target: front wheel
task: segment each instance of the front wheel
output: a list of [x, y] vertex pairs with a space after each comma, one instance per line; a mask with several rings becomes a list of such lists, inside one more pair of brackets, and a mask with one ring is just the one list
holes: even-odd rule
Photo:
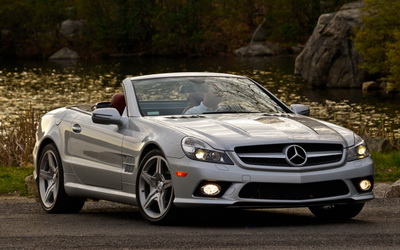
[[328, 219], [345, 220], [350, 219], [356, 216], [360, 213], [364, 206], [364, 203], [360, 203], [356, 204], [336, 205], [317, 206], [309, 207], [310, 210], [316, 217], [324, 219]]
[[37, 184], [40, 198], [40, 202], [44, 210], [49, 213], [75, 213], [80, 211], [84, 205], [85, 199], [81, 198], [69, 197], [64, 190], [64, 180], [62, 164], [60, 156], [56, 147], [54, 144], [47, 144], [44, 148], [41, 154], [38, 166], [38, 173]]
[[175, 216], [176, 208], [173, 203], [174, 197], [174, 192], [170, 169], [167, 161], [160, 150], [152, 150], [145, 156], [141, 162], [138, 173], [136, 193], [139, 209], [143, 217], [153, 224], [164, 224], [172, 222]]

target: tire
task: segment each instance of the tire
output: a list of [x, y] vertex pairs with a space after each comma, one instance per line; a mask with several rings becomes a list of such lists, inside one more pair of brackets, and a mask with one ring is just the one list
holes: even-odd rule
[[173, 203], [174, 197], [174, 192], [171, 174], [168, 162], [163, 155], [160, 150], [152, 150], [144, 157], [140, 164], [136, 185], [136, 195], [139, 209], [143, 217], [151, 223], [161, 225], [170, 224], [174, 221], [176, 214], [176, 208]]
[[37, 173], [38, 173], [37, 184], [41, 206], [48, 213], [76, 213], [80, 211], [84, 205], [85, 199], [81, 198], [69, 197], [66, 193], [64, 187], [64, 175], [61, 158], [55, 145], [53, 144], [47, 144], [44, 148], [41, 154], [38, 166]]
[[356, 204], [337, 205], [317, 206], [309, 207], [309, 210], [317, 217], [322, 219], [333, 220], [347, 220], [352, 218], [356, 216], [360, 213], [364, 206], [364, 203], [360, 203]]

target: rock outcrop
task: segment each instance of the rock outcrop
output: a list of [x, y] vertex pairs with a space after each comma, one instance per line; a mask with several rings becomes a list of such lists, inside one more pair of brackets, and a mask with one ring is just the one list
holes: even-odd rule
[[80, 57], [78, 53], [77, 52], [65, 47], [56, 52], [51, 56], [48, 58], [51, 60], [56, 60], [75, 59], [79, 59]]
[[385, 198], [399, 198], [400, 196], [400, 180], [398, 180], [393, 184], [392, 184], [388, 191], [385, 194]]
[[250, 43], [249, 45], [242, 47], [236, 50], [235, 53], [237, 55], [245, 57], [264, 56], [270, 56], [274, 55], [274, 53], [266, 44], [260, 43]]
[[368, 146], [369, 150], [373, 152], [378, 152], [387, 153], [396, 150], [396, 148], [388, 139], [380, 137], [375, 137], [367, 136], [363, 135], [365, 136], [361, 136], [364, 140]]
[[355, 2], [343, 5], [341, 9], [334, 13], [324, 14], [319, 17], [318, 23], [303, 50], [296, 59], [295, 66], [295, 74], [299, 74], [309, 83], [314, 87], [324, 88], [345, 87], [349, 88], [360, 87], [365, 80], [366, 73], [357, 67], [361, 62], [361, 57], [356, 51], [351, 38], [354, 28], [360, 26], [360, 17], [362, 2]]
[[82, 35], [84, 30], [83, 30], [85, 22], [84, 20], [72, 20], [68, 19], [68, 20], [63, 21], [59, 30], [60, 34], [61, 34], [67, 39], [73, 39]]

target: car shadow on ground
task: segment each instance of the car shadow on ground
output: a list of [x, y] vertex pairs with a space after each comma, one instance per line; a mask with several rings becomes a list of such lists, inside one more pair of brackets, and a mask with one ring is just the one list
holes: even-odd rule
[[[367, 221], [355, 218], [356, 219], [342, 221], [338, 220], [322, 220], [312, 215], [308, 208], [274, 209], [239, 209], [205, 208], [201, 209], [179, 209], [176, 218], [173, 222], [166, 226], [221, 228], [229, 227], [234, 228], [275, 227], [300, 226], [310, 226], [332, 224], [338, 224], [349, 223], [353, 224], [368, 223]], [[110, 219], [125, 220], [130, 220], [136, 224], [147, 223], [140, 213], [137, 207], [106, 202], [106, 204], [99, 205], [95, 202], [85, 206], [80, 214], [93, 215], [97, 217], [106, 217]]]

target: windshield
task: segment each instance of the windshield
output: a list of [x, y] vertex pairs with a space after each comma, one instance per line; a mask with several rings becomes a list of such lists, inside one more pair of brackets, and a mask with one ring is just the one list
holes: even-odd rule
[[284, 113], [283, 108], [276, 102], [256, 84], [247, 78], [225, 77], [203, 77], [183, 77], [163, 78], [149, 79], [138, 81], [132, 81], [135, 91], [141, 113], [145, 116], [164, 115], [194, 115], [212, 113]]

